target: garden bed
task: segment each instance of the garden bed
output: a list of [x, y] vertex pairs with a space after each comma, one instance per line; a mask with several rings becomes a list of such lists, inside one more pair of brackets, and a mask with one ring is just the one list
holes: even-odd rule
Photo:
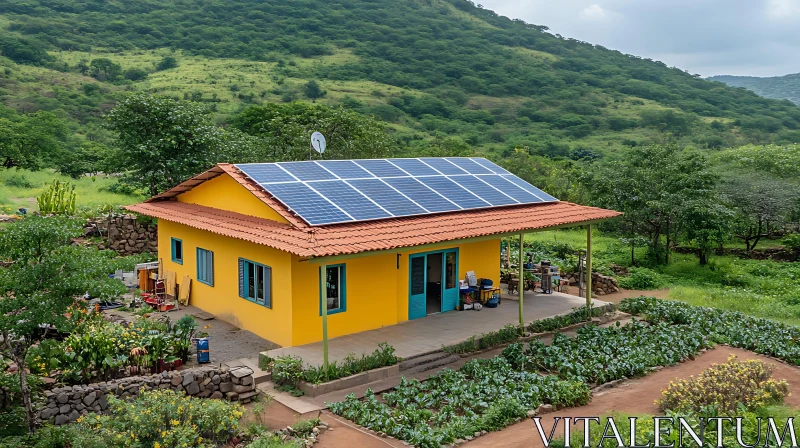
[[400, 374], [399, 363], [391, 366], [383, 367], [359, 373], [349, 376], [322, 383], [310, 383], [302, 380], [298, 384], [298, 388], [306, 395], [310, 397], [315, 397], [321, 395], [386, 379]]

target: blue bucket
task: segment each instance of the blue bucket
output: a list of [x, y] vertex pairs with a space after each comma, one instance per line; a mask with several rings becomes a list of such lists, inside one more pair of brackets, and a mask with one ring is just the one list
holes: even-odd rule
[[197, 352], [197, 362], [201, 364], [210, 362], [210, 357], [209, 342], [208, 338], [198, 338], [196, 346]]

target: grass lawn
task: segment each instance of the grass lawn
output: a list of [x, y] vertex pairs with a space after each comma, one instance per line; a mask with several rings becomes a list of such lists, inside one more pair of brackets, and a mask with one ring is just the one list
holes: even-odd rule
[[[649, 289], [670, 288], [668, 299], [680, 300], [693, 305], [706, 306], [742, 312], [753, 316], [772, 319], [800, 326], [800, 263], [792, 263], [743, 259], [730, 256], [712, 256], [708, 265], [702, 267], [694, 254], [678, 254], [672, 253], [669, 265], [638, 268], [654, 280], [656, 287]], [[622, 244], [617, 237], [594, 230], [593, 235], [593, 264], [601, 269], [611, 264], [630, 265], [630, 249]], [[529, 234], [525, 240], [555, 243], [567, 243], [577, 250], [586, 248], [586, 231], [570, 229]], [[636, 260], [644, 263], [647, 248], [636, 248]], [[775, 241], [765, 241], [762, 248], [773, 246]], [[739, 247], [738, 240], [734, 240], [726, 247]]]
[[106, 176], [88, 177], [74, 179], [58, 174], [51, 170], [33, 171], [14, 169], [0, 170], [0, 213], [13, 213], [23, 206], [30, 212], [39, 210], [36, 199], [54, 180], [69, 182], [74, 185], [77, 196], [77, 208], [94, 208], [101, 205], [113, 205], [117, 206], [133, 204], [144, 199], [143, 195], [125, 195], [106, 191], [115, 182], [114, 178]]

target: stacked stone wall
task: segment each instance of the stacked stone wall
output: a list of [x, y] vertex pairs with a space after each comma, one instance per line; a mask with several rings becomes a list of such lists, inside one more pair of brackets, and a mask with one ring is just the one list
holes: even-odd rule
[[183, 392], [188, 395], [199, 398], [222, 399], [247, 403], [256, 395], [252, 369], [245, 367], [232, 369], [208, 366], [178, 371], [170, 371], [147, 376], [137, 376], [93, 384], [58, 387], [45, 391], [45, 403], [37, 412], [40, 422], [48, 422], [55, 425], [61, 425], [77, 420], [80, 416], [92, 413], [105, 413], [108, 409], [108, 396], [112, 395], [122, 399], [136, 397], [141, 390], [166, 389]]

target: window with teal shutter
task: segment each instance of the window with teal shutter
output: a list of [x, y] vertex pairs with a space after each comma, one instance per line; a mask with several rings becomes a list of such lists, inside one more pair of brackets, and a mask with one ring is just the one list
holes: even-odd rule
[[239, 296], [248, 300], [264, 306], [268, 308], [272, 308], [271, 301], [271, 267], [240, 258], [239, 261]]
[[197, 280], [210, 286], [214, 286], [213, 263], [213, 252], [208, 250], [197, 247]]
[[171, 238], [171, 253], [172, 261], [179, 264], [183, 264], [183, 253], [182, 240], [175, 238]]

